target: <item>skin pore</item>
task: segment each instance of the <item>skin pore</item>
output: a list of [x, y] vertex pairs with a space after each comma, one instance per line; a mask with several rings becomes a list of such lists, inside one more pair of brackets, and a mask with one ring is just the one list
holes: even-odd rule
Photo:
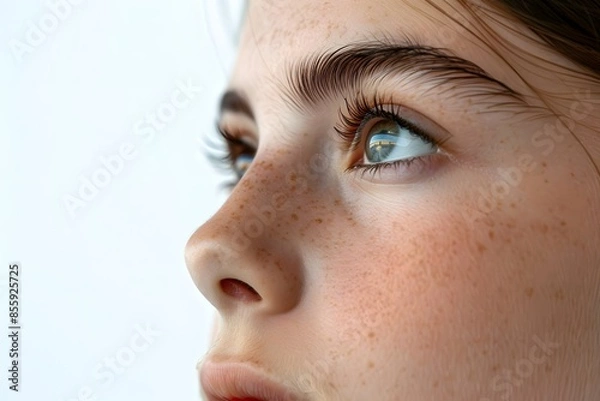
[[[186, 260], [197, 287], [219, 310], [218, 329], [206, 360], [247, 363], [310, 400], [463, 400], [592, 401], [600, 399], [600, 181], [596, 166], [600, 164], [600, 101], [595, 83], [573, 71], [579, 68], [540, 43], [526, 28], [482, 2], [468, 9], [457, 2], [396, 1], [292, 1], [253, 0], [249, 4], [237, 58], [219, 124], [227, 137], [233, 158], [254, 159], [222, 208], [193, 234], [186, 247]], [[366, 167], [368, 135], [379, 129], [395, 130], [399, 121], [409, 121], [397, 148], [408, 163], [386, 164], [376, 169]], [[334, 57], [346, 47], [363, 58]], [[435, 48], [457, 58], [444, 61]]]

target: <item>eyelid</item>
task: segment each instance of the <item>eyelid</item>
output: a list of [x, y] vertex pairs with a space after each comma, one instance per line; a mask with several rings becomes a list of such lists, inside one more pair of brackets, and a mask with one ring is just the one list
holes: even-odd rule
[[242, 114], [238, 113], [223, 113], [217, 123], [217, 129], [222, 132], [226, 132], [233, 138], [247, 146], [257, 149], [259, 141], [255, 132], [257, 132], [256, 125], [253, 120]]

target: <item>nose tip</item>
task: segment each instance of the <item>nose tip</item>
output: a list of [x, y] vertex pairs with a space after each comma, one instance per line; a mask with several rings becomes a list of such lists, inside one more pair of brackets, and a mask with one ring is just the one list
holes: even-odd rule
[[286, 312], [298, 304], [302, 294], [305, 273], [301, 241], [290, 227], [291, 221], [287, 210], [303, 200], [297, 196], [291, 196], [284, 174], [285, 168], [274, 168], [271, 162], [255, 160], [230, 195], [228, 199], [215, 215], [194, 232], [186, 245], [186, 263], [197, 286], [203, 294], [223, 314], [229, 314], [241, 308], [269, 314]]
[[[266, 238], [262, 240], [253, 239], [253, 246], [241, 249], [231, 245], [226, 239], [231, 237], [223, 227], [224, 222], [210, 219], [192, 235], [185, 248], [185, 258], [188, 269], [198, 289], [221, 313], [226, 315], [241, 307], [250, 308], [269, 314], [282, 313], [291, 309], [299, 303], [303, 284], [301, 262], [293, 250]], [[221, 219], [217, 214], [214, 218]]]

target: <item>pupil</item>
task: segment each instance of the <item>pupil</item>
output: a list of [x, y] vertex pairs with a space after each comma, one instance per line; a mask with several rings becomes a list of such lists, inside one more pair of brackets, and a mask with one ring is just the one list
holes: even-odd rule
[[[382, 127], [371, 134], [367, 146], [366, 153], [368, 161], [372, 163], [378, 163], [384, 161], [390, 155], [397, 145], [398, 141], [398, 133], [389, 129], [391, 125], [395, 126], [391, 129], [397, 128], [397, 124], [384, 123], [385, 127]], [[382, 124], [380, 123], [373, 128], [377, 128]]]

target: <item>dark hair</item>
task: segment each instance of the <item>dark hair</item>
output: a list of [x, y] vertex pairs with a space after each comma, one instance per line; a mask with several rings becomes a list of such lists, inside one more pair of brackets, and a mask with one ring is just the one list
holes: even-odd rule
[[600, 0], [488, 0], [489, 4], [501, 8], [527, 26], [548, 44], [549, 46], [586, 70], [594, 74], [596, 79], [600, 78]]
[[[579, 71], [570, 70], [569, 72], [589, 80], [591, 92], [596, 92], [591, 85], [600, 82], [600, 39], [598, 27], [596, 21], [600, 21], [600, 0], [481, 0], [499, 9], [512, 16], [526, 26], [551, 48], [565, 57], [583, 69], [583, 74]], [[581, 145], [583, 150], [600, 178], [600, 165], [594, 159], [575, 132], [569, 130]], [[552, 109], [551, 105], [544, 100], [549, 109]]]

